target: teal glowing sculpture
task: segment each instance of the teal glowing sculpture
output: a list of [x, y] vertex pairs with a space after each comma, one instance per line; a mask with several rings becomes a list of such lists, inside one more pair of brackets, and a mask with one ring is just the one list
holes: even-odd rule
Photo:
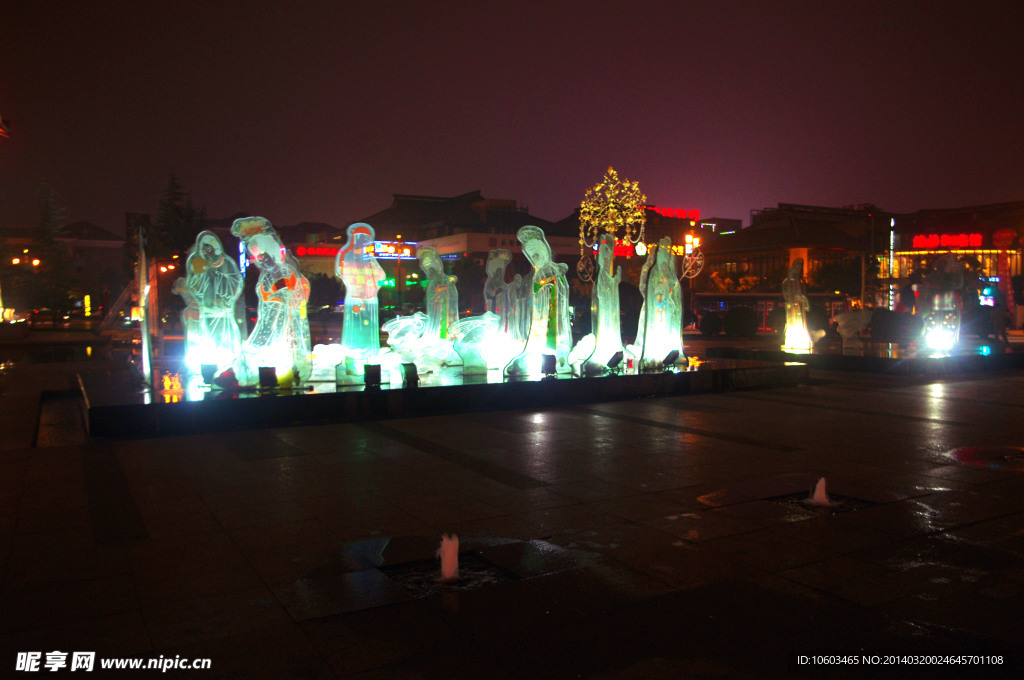
[[487, 277], [484, 287], [485, 310], [498, 316], [501, 333], [509, 332], [509, 324], [512, 302], [509, 284], [505, 280], [505, 273], [508, 265], [512, 260], [512, 253], [505, 249], [494, 249], [489, 252], [486, 268]]
[[381, 281], [385, 279], [384, 271], [373, 254], [374, 230], [369, 224], [355, 223], [347, 228], [348, 242], [338, 251], [335, 263], [335, 274], [345, 284], [345, 301], [342, 344], [346, 355], [364, 362], [376, 356], [380, 349], [378, 317], [378, 293]]
[[213, 231], [203, 231], [198, 234], [186, 260], [186, 287], [195, 300], [198, 311], [198, 332], [195, 342], [189, 342], [187, 361], [190, 370], [197, 370], [200, 365], [215, 365], [218, 372], [231, 366], [241, 349], [241, 335], [236, 315], [236, 305], [242, 292], [243, 280], [234, 259], [226, 256], [221, 241]]
[[524, 278], [517, 272], [509, 286], [509, 305], [508, 326], [512, 339], [524, 345], [529, 336], [533, 310], [531, 288], [532, 284], [530, 278]]
[[786, 314], [785, 340], [781, 350], [793, 353], [807, 353], [811, 352], [812, 342], [808, 328], [806, 315], [809, 308], [809, 302], [804, 290], [802, 281], [803, 275], [803, 262], [802, 258], [796, 258], [792, 264], [782, 285], [782, 294], [785, 302]]
[[524, 254], [535, 270], [529, 282], [532, 313], [526, 345], [522, 352], [507, 365], [505, 372], [511, 376], [537, 375], [544, 372], [544, 357], [549, 355], [557, 373], [571, 373], [568, 356], [572, 346], [568, 302], [568, 284], [565, 275], [569, 265], [553, 262], [551, 249], [540, 227], [529, 225], [521, 228], [517, 233], [517, 237], [522, 244]]
[[415, 363], [418, 369], [425, 372], [442, 365], [459, 365], [462, 359], [455, 351], [453, 345], [458, 336], [458, 304], [457, 277], [445, 273], [443, 262], [434, 247], [426, 246], [418, 249], [417, 256], [421, 268], [426, 275], [425, 294], [426, 313], [418, 312], [411, 316], [394, 318], [383, 325], [383, 330], [388, 333], [388, 345], [406, 361]]
[[199, 306], [194, 296], [188, 288], [185, 277], [179, 277], [173, 283], [172, 292], [183, 299], [185, 306], [181, 314], [181, 320], [183, 329], [185, 350], [184, 355], [186, 371], [195, 375], [199, 374], [201, 370], [200, 347], [201, 327]]
[[617, 353], [623, 350], [620, 325], [619, 287], [622, 276], [622, 268], [614, 269], [614, 249], [616, 241], [614, 234], [605, 231], [600, 237], [597, 259], [597, 271], [591, 297], [591, 314], [592, 332], [595, 337], [595, 348], [593, 354], [589, 357], [590, 363], [600, 370], [604, 370], [609, 360]]
[[457, 277], [445, 273], [443, 263], [435, 248], [427, 246], [417, 249], [417, 255], [421, 268], [427, 277], [425, 296], [427, 320], [422, 337], [427, 343], [432, 343], [436, 340], [455, 340], [455, 325], [458, 320], [458, 302]]
[[511, 252], [504, 249], [490, 250], [486, 267], [487, 277], [484, 287], [484, 294], [486, 311], [483, 315], [463, 318], [458, 323], [454, 348], [462, 360], [464, 375], [477, 375], [504, 368], [510, 360], [522, 351], [525, 341], [525, 333], [519, 332], [519, 319], [515, 313], [518, 291], [522, 278], [517, 275], [514, 288], [505, 281], [505, 271], [512, 258]]
[[230, 231], [242, 240], [247, 255], [260, 272], [256, 290], [258, 298], [257, 319], [256, 325], [242, 346], [241, 354], [234, 367], [237, 381], [243, 385], [252, 385], [259, 381], [259, 368], [271, 367], [275, 369], [279, 386], [286, 387], [308, 380], [312, 367], [310, 335], [306, 306], [309, 296], [309, 282], [300, 272], [298, 262], [286, 249], [269, 221], [261, 217], [236, 219]]
[[678, 276], [675, 270], [675, 258], [669, 237], [663, 237], [648, 255], [640, 275], [639, 289], [644, 299], [640, 315], [634, 353], [639, 355], [640, 370], [647, 370], [661, 367], [675, 353], [676, 359], [683, 356], [682, 335], [682, 299]]

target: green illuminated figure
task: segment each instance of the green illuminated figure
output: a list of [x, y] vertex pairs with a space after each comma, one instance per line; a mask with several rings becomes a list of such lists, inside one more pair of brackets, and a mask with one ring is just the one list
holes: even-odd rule
[[645, 369], [659, 367], [675, 351], [677, 359], [682, 356], [682, 296], [678, 277], [675, 270], [675, 258], [669, 237], [663, 237], [648, 255], [640, 276], [639, 288], [644, 300], [640, 315], [636, 344], [641, 349], [640, 368]]
[[374, 230], [369, 224], [355, 223], [347, 228], [348, 242], [338, 251], [335, 262], [335, 274], [345, 284], [345, 301], [342, 343], [346, 355], [366, 359], [372, 358], [380, 349], [378, 317], [378, 292], [385, 273], [373, 254]]
[[522, 353], [510, 362], [505, 370], [507, 374], [515, 376], [536, 375], [544, 372], [544, 356], [551, 356], [556, 373], [571, 373], [568, 357], [572, 347], [568, 303], [568, 283], [565, 275], [568, 269], [568, 264], [554, 262], [551, 249], [540, 227], [529, 225], [521, 228], [517, 233], [517, 237], [522, 244], [524, 254], [534, 268], [531, 283], [532, 314], [526, 346]]

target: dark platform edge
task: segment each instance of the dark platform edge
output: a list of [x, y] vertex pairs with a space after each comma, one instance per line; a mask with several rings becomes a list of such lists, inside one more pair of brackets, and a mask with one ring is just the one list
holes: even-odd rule
[[812, 369], [825, 370], [852, 371], [901, 375], [950, 375], [1024, 369], [1024, 352], [1001, 353], [988, 355], [976, 354], [963, 354], [941, 357], [886, 358], [880, 357], [823, 353], [819, 354], [793, 354], [770, 349], [724, 347], [712, 347], [707, 350], [708, 357], [714, 358], [771, 362], [803, 362]]
[[546, 408], [586, 403], [626, 400], [668, 395], [796, 385], [809, 380], [807, 364], [758, 364], [749, 366], [715, 367], [690, 372], [512, 382], [381, 390], [377, 389], [321, 394], [277, 394], [248, 398], [232, 398], [228, 392], [222, 397], [189, 402], [138, 404], [99, 404], [90, 398], [93, 390], [101, 391], [103, 386], [92, 383], [91, 377], [79, 375], [79, 384], [89, 435], [103, 437], [155, 437], [259, 427], [350, 422], [459, 413], [530, 408]]

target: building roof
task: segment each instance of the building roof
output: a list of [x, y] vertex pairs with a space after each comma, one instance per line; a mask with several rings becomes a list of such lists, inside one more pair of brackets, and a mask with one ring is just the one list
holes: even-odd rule
[[733, 234], [724, 235], [708, 243], [704, 250], [705, 254], [747, 253], [798, 248], [838, 249], [855, 251], [860, 249], [857, 240], [836, 227], [810, 219], [790, 218], [779, 224], [743, 229]]
[[406, 240], [424, 240], [457, 233], [476, 232], [501, 233], [513, 233], [525, 225], [532, 224], [546, 229], [550, 227], [550, 222], [531, 215], [513, 200], [485, 198], [479, 190], [451, 197], [396, 194], [390, 207], [359, 220], [370, 224], [375, 230], [377, 239], [392, 240], [400, 236]]
[[58, 238], [69, 238], [79, 240], [102, 241], [114, 241], [123, 242], [124, 238], [120, 237], [85, 220], [81, 220], [64, 226], [59, 231]]

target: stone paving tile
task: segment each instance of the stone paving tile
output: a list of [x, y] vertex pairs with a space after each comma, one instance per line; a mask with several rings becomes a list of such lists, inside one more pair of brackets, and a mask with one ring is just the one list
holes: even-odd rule
[[[325, 659], [339, 676], [346, 676], [354, 673], [384, 669], [410, 660], [428, 657], [438, 649], [448, 647], [455, 638], [455, 633], [434, 609], [420, 601], [409, 605], [380, 607], [353, 614], [345, 614], [300, 622], [301, 628], [318, 653]], [[402, 631], [414, 631], [416, 634], [397, 634]]]
[[207, 596], [142, 605], [146, 628], [155, 648], [170, 647], [218, 638], [231, 637], [269, 626], [285, 624], [291, 620], [284, 608], [266, 587], [261, 586], [239, 590], [223, 591]]
[[[248, 630], [239, 634], [202, 640], [191, 643], [156, 648], [149, 657], [211, 659], [211, 670], [178, 671], [176, 675], [183, 677], [204, 675], [217, 678], [301, 678], [321, 680], [334, 680], [339, 677], [303, 632], [292, 623], [271, 625]], [[174, 671], [167, 674], [174, 677]]]
[[4, 583], [5, 588], [20, 588], [93, 579], [128, 574], [130, 570], [127, 552], [123, 546], [96, 546], [91, 533], [85, 533], [79, 528], [72, 528], [28, 534], [15, 535], [11, 540]]
[[640, 522], [661, 532], [667, 533], [692, 543], [698, 543], [728, 536], [748, 533], [761, 527], [759, 522], [751, 522], [748, 518], [736, 517], [713, 511], [699, 510], [664, 516]]
[[98, 656], [119, 657], [137, 655], [148, 655], [152, 647], [141, 609], [135, 608], [120, 613], [74, 620], [61, 620], [54, 624], [41, 627], [20, 629], [15, 632], [0, 635], [0, 654], [5, 661], [15, 658], [16, 652], [35, 651], [51, 651], [55, 649], [68, 652], [77, 651], [95, 651]]
[[[85, 645], [142, 653], [213, 657], [217, 677], [677, 677], [785, 677], [785, 646], [849, 642], [867, 648], [894, 636], [910, 648], [1021, 642], [1017, 621], [1024, 596], [1024, 474], [953, 463], [944, 453], [957, 446], [1006, 444], [1024, 406], [1024, 379], [1012, 374], [965, 380], [902, 380], [889, 376], [826, 375], [802, 387], [667, 398], [572, 408], [388, 421], [381, 426], [329, 425], [0, 452], [0, 602], [3, 650]], [[528, 578], [461, 594], [413, 601], [371, 566], [429, 558], [445, 531], [457, 531], [464, 547], [527, 567], [548, 564], [525, 553], [541, 539], [572, 558], [555, 573], [523, 572]], [[96, 545], [95, 491], [115, 478], [96, 477], [89, 451], [107, 451], [105, 472], [122, 474], [120, 502], [135, 511], [146, 535], [114, 545]], [[849, 512], [789, 509], [767, 499], [809, 489], [820, 475], [828, 478], [830, 492], [879, 504]]]
[[32, 586], [23, 588], [5, 588], [0, 597], [0, 611], [4, 612], [0, 620], [0, 633], [8, 633], [20, 630], [63, 624], [121, 613], [139, 609], [140, 604], [131, 580], [122, 576], [106, 576], [100, 578]]

